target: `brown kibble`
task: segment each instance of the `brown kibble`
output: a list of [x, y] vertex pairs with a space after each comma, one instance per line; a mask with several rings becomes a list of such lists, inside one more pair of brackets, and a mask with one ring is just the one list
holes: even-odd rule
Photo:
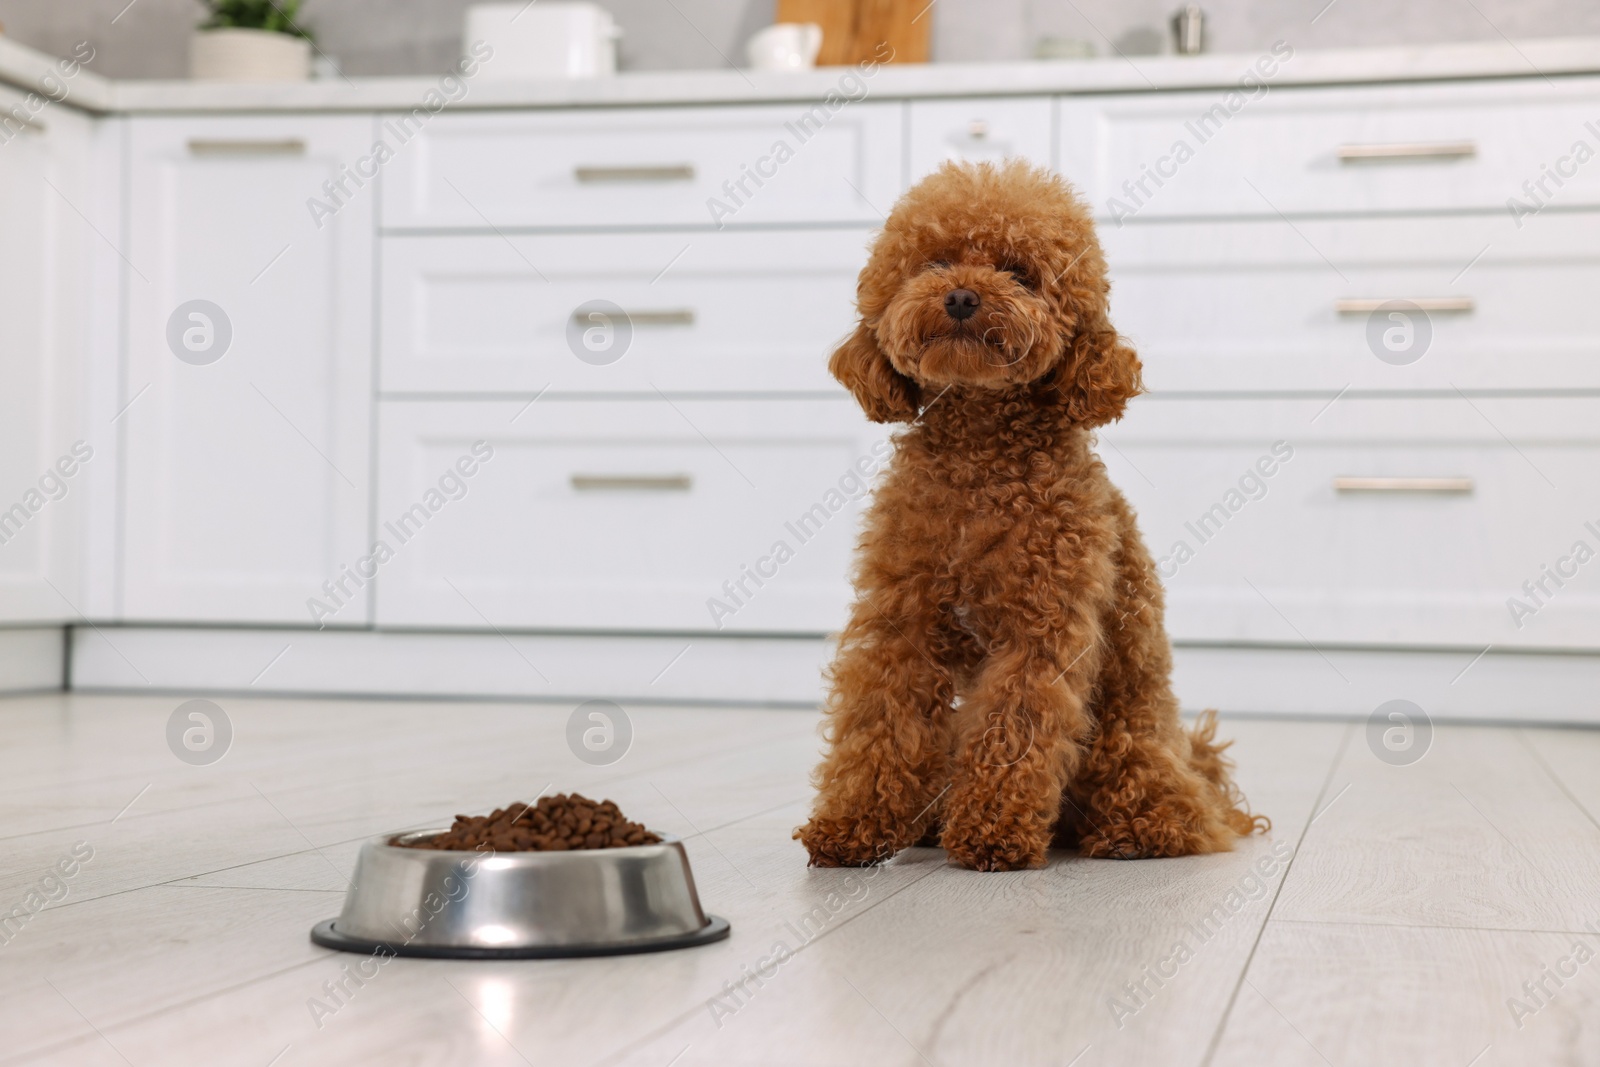
[[577, 794], [540, 797], [535, 805], [515, 803], [484, 816], [457, 814], [449, 831], [413, 842], [409, 847], [438, 850], [471, 851], [485, 844], [500, 852], [592, 850], [660, 842], [660, 838], [642, 825], [628, 821], [613, 801], [605, 800], [597, 802]]

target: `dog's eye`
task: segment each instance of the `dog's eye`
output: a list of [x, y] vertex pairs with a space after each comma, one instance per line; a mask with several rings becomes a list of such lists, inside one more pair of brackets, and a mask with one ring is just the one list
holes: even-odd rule
[[1012, 264], [1000, 266], [1000, 271], [1011, 275], [1021, 285], [1029, 289], [1034, 289], [1035, 285], [1032, 275], [1026, 268]]
[[942, 260], [931, 261], [928, 265], [929, 269], [943, 270], [949, 268], [950, 264], [947, 260]]

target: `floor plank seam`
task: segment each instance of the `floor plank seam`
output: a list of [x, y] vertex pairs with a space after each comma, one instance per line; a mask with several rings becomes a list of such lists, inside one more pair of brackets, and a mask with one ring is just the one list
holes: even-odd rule
[[[320, 854], [317, 846], [291, 852], [252, 859], [229, 865], [223, 868], [176, 876], [170, 879], [120, 889], [91, 896], [83, 896], [76, 899], [68, 899], [41, 910], [38, 914], [59, 910], [156, 888], [171, 887], [198, 878], [282, 859]], [[371, 834], [319, 846], [322, 848], [333, 848], [367, 840]], [[334, 890], [341, 893], [346, 890]]]
[[[941, 868], [936, 864], [933, 869], [893, 891], [876, 902], [829, 926], [795, 950], [794, 955], [798, 955], [825, 938], [842, 929], [901, 894], [933, 876]], [[626, 1046], [593, 1063], [593, 1067], [605, 1067], [618, 1062], [630, 1054], [671, 1031], [705, 1008], [704, 1002], [700, 1002], [661, 1025], [651, 1032]]]
[[[98, 1024], [102, 1030], [116, 1030], [150, 1021], [164, 1015], [248, 988], [253, 985], [321, 963], [334, 954], [333, 950], [325, 950], [318, 956], [247, 980], [141, 1014], [113, 1022]], [[34, 1061], [45, 1055], [50, 1055], [103, 1038], [96, 1033], [65, 1040], [23, 1053], [16, 1057], [0, 1059], [0, 1067]]]
[[1600, 819], [1595, 816], [1571, 790], [1563, 778], [1553, 768], [1527, 737], [1525, 729], [1517, 728], [1513, 733], [1556, 786], [1567, 798], [1588, 820], [1596, 829], [1600, 829]]
[[803, 803], [807, 798], [802, 796], [738, 818], [697, 832], [692, 835], [680, 835], [681, 839], [685, 841], [706, 836], [719, 831], [777, 811]]
[[[374, 835], [364, 834], [316, 846], [247, 860], [220, 868], [182, 875], [156, 882], [121, 889], [105, 893], [65, 900], [41, 910], [40, 914], [155, 888], [168, 887], [181, 887], [182, 883], [191, 882], [195, 879], [264, 863], [304, 856], [321, 855], [321, 850], [336, 848], [366, 841]], [[703, 833], [713, 833], [796, 803], [801, 802], [804, 797], [753, 813], [720, 825]], [[437, 820], [432, 819], [392, 832], [403, 832], [436, 824]], [[333, 892], [344, 893], [346, 889], [328, 890], [308, 890], [310, 892]], [[93, 825], [109, 825], [103, 823]]]
[[1347, 725], [1336, 747], [1324, 780], [1311, 807], [1309, 816], [1297, 840], [1295, 850], [1286, 864], [1272, 898], [1239, 971], [1239, 976], [1222, 1011], [1215, 1030], [1200, 1063], [1200, 1067], [1210, 1067], [1220, 1045], [1222, 1038], [1263, 936], [1272, 919], [1272, 913], [1299, 857], [1312, 825], [1326, 810], [1322, 804], [1348, 748], [1357, 724], [1352, 720]]
[[[773, 745], [792, 742], [795, 738], [786, 733], [751, 747], [747, 741], [719, 749], [697, 749], [680, 757], [643, 769], [620, 772], [597, 783], [606, 786], [711, 758], [742, 752], [758, 752]], [[415, 775], [419, 771], [435, 771], [451, 766], [426, 761], [364, 777], [341, 776], [336, 783], [321, 782], [292, 787], [273, 792], [276, 797], [289, 797], [316, 790], [372, 784]], [[247, 795], [202, 801], [179, 807], [139, 812], [128, 817], [133, 820], [200, 810], [255, 799]], [[106, 819], [90, 822], [43, 828], [10, 835], [0, 835], [0, 844], [43, 834], [57, 833], [106, 825]], [[149, 774], [133, 774], [111, 779], [101, 778], [48, 784], [65, 788], [126, 780], [131, 781], [148, 778]], [[19, 786], [1, 793], [34, 790], [38, 786]], [[465, 756], [459, 764], [473, 763], [474, 756]]]
[[193, 883], [188, 884], [180, 883], [165, 883], [161, 886], [154, 886], [146, 888], [168, 887], [260, 892], [286, 892], [342, 895], [347, 891], [342, 889], [315, 889], [295, 887], [247, 886], [216, 885]]
[[1305, 926], [1354, 927], [1432, 931], [1447, 931], [1564, 936], [1594, 936], [1594, 930], [1582, 929], [1541, 928], [1535, 929], [1449, 924], [1393, 923], [1365, 921], [1274, 918], [1269, 920], [1270, 924]]

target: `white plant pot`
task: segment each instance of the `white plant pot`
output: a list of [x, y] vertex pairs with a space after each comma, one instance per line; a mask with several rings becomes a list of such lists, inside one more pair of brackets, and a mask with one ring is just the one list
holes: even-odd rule
[[310, 73], [311, 43], [305, 39], [271, 31], [235, 28], [197, 30], [191, 37], [190, 64], [191, 77], [196, 80], [247, 82], [307, 81]]

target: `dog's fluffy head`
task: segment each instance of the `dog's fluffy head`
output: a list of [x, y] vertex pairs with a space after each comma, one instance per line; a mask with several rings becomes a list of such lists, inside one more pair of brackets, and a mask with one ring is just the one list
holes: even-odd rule
[[[870, 418], [879, 422], [910, 421], [926, 402], [950, 386], [1004, 389], [1036, 385], [1055, 389], [1073, 421], [1091, 427], [1115, 419], [1140, 388], [1140, 366], [1134, 351], [1122, 343], [1108, 321], [1105, 264], [1088, 211], [1059, 176], [1019, 160], [1000, 165], [948, 163], [909, 191], [893, 209], [858, 280], [859, 327], [832, 356], [829, 370], [854, 394]], [[971, 316], [958, 319], [947, 310], [947, 300], [966, 304]]]

